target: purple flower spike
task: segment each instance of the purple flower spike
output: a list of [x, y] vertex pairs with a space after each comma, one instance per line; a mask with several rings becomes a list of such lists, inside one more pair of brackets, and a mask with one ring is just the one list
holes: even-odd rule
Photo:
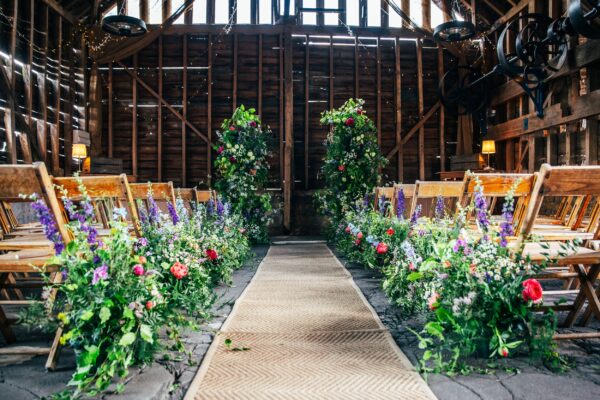
[[500, 245], [505, 248], [508, 244], [507, 237], [514, 235], [513, 218], [513, 210], [514, 212], [513, 202], [512, 198], [507, 198], [503, 205], [502, 216], [503, 216], [503, 220], [500, 225]]
[[487, 232], [490, 224], [488, 217], [487, 207], [487, 203], [483, 194], [483, 190], [480, 186], [475, 192], [475, 200], [474, 202], [477, 220], [479, 227], [484, 231], [482, 232]]
[[439, 195], [437, 198], [436, 202], [435, 211], [435, 219], [439, 221], [445, 217], [445, 211], [444, 200], [443, 196]]
[[419, 203], [411, 217], [410, 223], [411, 227], [415, 225], [417, 222], [421, 212], [422, 207]]
[[404, 192], [402, 188], [398, 191], [397, 200], [396, 215], [398, 219], [404, 219], [405, 205], [406, 201]]
[[60, 255], [64, 251], [65, 247], [64, 243], [61, 237], [56, 224], [53, 217], [50, 212], [49, 208], [48, 208], [43, 200], [36, 200], [31, 205], [33, 209], [37, 214], [39, 220], [43, 227], [46, 238], [52, 242], [54, 247], [55, 253], [56, 255]]
[[167, 203], [168, 210], [172, 220], [173, 224], [176, 225], [179, 221], [180, 220], [174, 205], [170, 202]]

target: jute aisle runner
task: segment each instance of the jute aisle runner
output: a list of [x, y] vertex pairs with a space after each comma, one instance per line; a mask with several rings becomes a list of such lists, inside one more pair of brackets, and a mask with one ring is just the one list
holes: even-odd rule
[[[389, 399], [435, 399], [434, 395], [403, 354], [353, 281], [349, 273], [324, 244], [294, 244], [283, 246], [272, 246], [252, 281], [235, 305], [231, 314], [209, 350], [186, 396], [186, 400], [217, 399], [342, 399], [346, 400]], [[225, 345], [226, 338], [232, 340], [229, 347]]]

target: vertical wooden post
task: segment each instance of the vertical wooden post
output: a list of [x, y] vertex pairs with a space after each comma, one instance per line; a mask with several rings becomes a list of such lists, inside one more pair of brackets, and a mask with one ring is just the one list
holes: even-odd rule
[[382, 107], [381, 98], [381, 42], [379, 36], [376, 40], [376, 47], [377, 45], [376, 56], [376, 102], [377, 110], [376, 119], [377, 137], [378, 143], [381, 147], [382, 134], [381, 129], [381, 105]]
[[338, 0], [339, 6], [338, 6], [342, 11], [339, 15], [339, 19], [341, 20], [341, 24], [344, 25], [348, 24], [347, 23], [347, 7], [346, 0]]
[[[324, 13], [320, 12], [318, 12], [317, 15], [317, 26], [323, 26], [324, 24]], [[324, 8], [324, 0], [317, 0], [317, 8]]]
[[[423, 76], [422, 49], [422, 40], [417, 38], [417, 61], [418, 95], [418, 108], [419, 118], [423, 118], [424, 110], [424, 99]], [[419, 180], [425, 180], [425, 129], [424, 124], [419, 128], [418, 145], [419, 169]]]
[[[410, 0], [402, 0], [401, 3], [401, 9], [409, 18], [411, 14], [410, 9]], [[403, 18], [402, 25], [405, 28], [410, 28], [410, 26], [409, 22], [404, 19]]]
[[422, 11], [422, 20], [423, 22], [422, 27], [427, 30], [431, 32], [431, 0], [423, 0], [421, 1], [422, 7], [421, 5]]
[[510, 139], [506, 141], [505, 158], [506, 172], [510, 172], [514, 171], [514, 144], [515, 144], [514, 140]]
[[29, 18], [30, 26], [29, 33], [28, 56], [28, 62], [27, 73], [28, 77], [27, 92], [27, 105], [28, 125], [31, 132], [33, 132], [33, 122], [32, 118], [33, 106], [33, 78], [34, 80], [33, 67], [34, 63], [33, 56], [33, 50], [35, 42], [34, 30], [35, 28], [34, 0], [30, 0], [29, 5], [29, 11], [30, 13]]
[[360, 76], [359, 71], [360, 67], [359, 60], [358, 37], [358, 36], [353, 37], [355, 41], [354, 50], [354, 68], [355, 80], [354, 78], [355, 84], [355, 97], [357, 100], [360, 96], [360, 82], [359, 78]]
[[[68, 71], [67, 100], [65, 106], [64, 137], [65, 161], [65, 175], [70, 177], [72, 169], [73, 125], [73, 120], [75, 96], [75, 62], [74, 45], [72, 44], [67, 47], [68, 67]], [[69, 39], [74, 42], [75, 35], [73, 31], [73, 26], [69, 25], [68, 34]]]
[[[141, 0], [140, 3], [140, 18], [146, 22], [150, 21], [149, 20], [149, 6], [148, 1], [150, 0]], [[196, 6], [200, 3], [193, 5]]]
[[163, 0], [162, 9], [162, 19], [163, 23], [167, 18], [169, 18], [171, 14], [171, 0]]
[[259, 11], [259, 0], [251, 0], [251, 24], [257, 24], [259, 23], [259, 19], [258, 15]]
[[58, 36], [56, 52], [56, 72], [55, 109], [55, 129], [51, 131], [51, 145], [53, 173], [57, 177], [60, 173], [60, 160], [59, 156], [60, 152], [59, 150], [60, 122], [61, 98], [61, 78], [62, 74], [61, 70], [62, 62], [62, 38], [63, 34], [62, 21], [62, 17], [58, 16]]
[[16, 125], [15, 114], [17, 105], [15, 103], [15, 98], [17, 94], [16, 87], [15, 57], [17, 41], [18, 15], [18, 0], [13, 0], [13, 9], [11, 34], [10, 51], [10, 89], [13, 93], [13, 96], [9, 96], [9, 122], [10, 126], [7, 126], [6, 139], [8, 153], [8, 158], [11, 164], [17, 164], [16, 130]]
[[258, 86], [257, 97], [258, 97], [257, 101], [258, 107], [257, 106], [259, 116], [262, 118], [263, 93], [263, 35], [259, 33], [258, 52]]
[[88, 128], [91, 136], [91, 143], [90, 156], [95, 157], [102, 155], [102, 89], [100, 73], [98, 66], [94, 61], [91, 70], [89, 83], [90, 89], [89, 91], [90, 95], [90, 107]]
[[333, 43], [333, 37], [334, 36], [330, 35], [329, 58], [329, 109], [333, 109], [334, 105], [334, 66]]
[[285, 146], [284, 169], [284, 226], [288, 233], [291, 229], [291, 200], [293, 188], [293, 147], [294, 143], [293, 132], [293, 81], [292, 34], [286, 31], [284, 41], [284, 73], [285, 107], [284, 111], [285, 117]]
[[586, 123], [587, 125], [584, 135], [584, 153], [586, 160], [586, 165], [598, 165], [598, 135], [600, 134], [598, 116], [594, 116], [589, 118], [588, 118]]
[[[442, 104], [439, 110], [439, 137], [440, 159], [440, 171], [444, 173], [446, 169], [445, 138], [445, 109]], [[444, 74], [444, 59], [443, 48], [438, 44], [438, 79], [440, 82]]]
[[381, 7], [380, 5], [381, 11], [381, 27], [384, 28], [388, 28], [389, 26], [389, 4], [388, 0], [381, 0]]
[[310, 80], [309, 57], [310, 57], [309, 44], [310, 37], [306, 34], [305, 57], [304, 80], [304, 92], [305, 96], [304, 107], [304, 169], [305, 190], [309, 188], [309, 137], [309, 116], [310, 106], [309, 102], [310, 98], [309, 92], [310, 88]]
[[395, 96], [394, 94], [395, 102], [395, 141], [397, 146], [399, 146], [397, 158], [397, 180], [402, 183], [404, 179], [403, 162], [402, 127], [402, 100], [401, 79], [400, 42], [399, 38], [395, 38], [394, 45], [395, 43]]
[[42, 120], [43, 126], [41, 130], [38, 127], [38, 144], [39, 144], [43, 162], [46, 162], [47, 158], [47, 148], [48, 126], [48, 95], [47, 76], [48, 78], [47, 70], [48, 60], [49, 38], [49, 10], [48, 6], [44, 6], [44, 32], [42, 76], [39, 84], [41, 93], [40, 100], [40, 106], [42, 110]]
[[[132, 175], [137, 178], [138, 172], [138, 143], [137, 120], [137, 108], [138, 88], [137, 79], [133, 79], [132, 84], [132, 131], [131, 146], [132, 168]], [[137, 78], [138, 74], [138, 55], [137, 53], [133, 55], [133, 64], [134, 73]]]
[[[212, 139], [212, 50], [213, 52], [212, 36], [210, 33], [208, 36], [208, 45], [207, 66], [208, 66], [207, 79], [207, 137], [211, 143]], [[212, 151], [211, 144], [207, 142], [207, 184], [210, 189], [212, 186]]]
[[[162, 166], [163, 162], [162, 157], [163, 121], [162, 108], [162, 104], [159, 100], [157, 110], [157, 170], [157, 178], [158, 182], [162, 182], [163, 179], [162, 174]], [[163, 97], [163, 35], [159, 36], [158, 49], [158, 93], [161, 98]]]
[[232, 113], [237, 107], [237, 100], [238, 70], [238, 35], [234, 33], [233, 38], [233, 85], [232, 102], [233, 108]]
[[[182, 114], [184, 119], [187, 119], [188, 99], [187, 89], [188, 55], [188, 41], [187, 34], [183, 34], [183, 68], [182, 87], [183, 85], [182, 102], [183, 107]], [[181, 133], [182, 147], [181, 151], [182, 165], [182, 181], [181, 183], [182, 187], [186, 187], [187, 183], [187, 139], [186, 130], [187, 132], [186, 124], [182, 122], [181, 125]]]
[[279, 36], [279, 137], [280, 181], [281, 186], [283, 189], [285, 180], [284, 173], [284, 140], [285, 135], [284, 118], [284, 57], [283, 53], [284, 51], [283, 36], [281, 33]]
[[532, 173], [535, 172], [535, 161], [536, 153], [535, 146], [536, 138], [535, 134], [531, 134], [528, 139], [529, 140], [528, 161], [528, 173]]
[[367, 0], [359, 0], [359, 5], [360, 9], [359, 16], [359, 26], [361, 27], [365, 27], [369, 24], [368, 23]]
[[113, 96], [114, 98], [113, 89], [113, 62], [109, 62], [108, 79], [108, 92], [107, 96], [108, 108], [108, 157], [112, 158], [114, 154], [114, 146], [113, 123], [114, 112], [113, 107]]

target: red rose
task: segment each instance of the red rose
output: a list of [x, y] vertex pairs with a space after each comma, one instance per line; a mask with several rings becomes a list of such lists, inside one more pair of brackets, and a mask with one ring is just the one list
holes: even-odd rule
[[362, 115], [363, 111], [363, 110], [359, 108], [356, 112], [360, 115]]
[[231, 156], [229, 159], [230, 162], [233, 163], [237, 163], [237, 159], [235, 157]]
[[135, 276], [140, 276], [144, 274], [144, 267], [140, 264], [136, 264], [133, 268], [132, 270]]
[[188, 274], [188, 267], [185, 265], [177, 261], [171, 266], [170, 271], [176, 279], [180, 280]]
[[376, 250], [378, 254], [384, 254], [388, 251], [388, 247], [384, 242], [380, 242], [377, 246]]
[[236, 127], [232, 125], [233, 126], [230, 126], [229, 130], [231, 131], [235, 131], [236, 129]]
[[155, 305], [153, 301], [148, 301], [145, 306], [147, 310], [151, 310]]
[[361, 241], [362, 240], [358, 239], [355, 241], [355, 245], [358, 245], [356, 246], [360, 245]]
[[350, 233], [351, 231], [350, 225], [349, 227], [348, 225], [345, 229], [346, 234], [347, 233]]
[[541, 303], [543, 300], [543, 290], [541, 285], [538, 280], [532, 279], [527, 279], [522, 283], [523, 289], [522, 294], [524, 301], [532, 301], [537, 304]]
[[389, 228], [386, 232], [388, 236], [392, 236], [396, 233], [395, 232], [393, 228]]
[[504, 347], [500, 350], [500, 354], [504, 357], [508, 357], [509, 353], [507, 348], [505, 347]]
[[224, 146], [220, 146], [217, 150], [217, 154], [219, 154], [223, 153], [225, 149], [224, 150]]
[[363, 238], [363, 233], [361, 232], [360, 231], [357, 235], [357, 237], [359, 240]]
[[207, 249], [206, 252], [206, 254], [209, 260], [213, 261], [217, 259], [218, 257], [218, 253], [213, 249]]
[[345, 165], [339, 165], [338, 168], [338, 170], [342, 172], [345, 171]]
[[346, 119], [345, 124], [345, 125], [350, 127], [354, 126], [355, 121], [354, 120], [352, 117], [350, 117]]
[[257, 125], [258, 124], [254, 121], [251, 121], [247, 124], [251, 127], [256, 127]]

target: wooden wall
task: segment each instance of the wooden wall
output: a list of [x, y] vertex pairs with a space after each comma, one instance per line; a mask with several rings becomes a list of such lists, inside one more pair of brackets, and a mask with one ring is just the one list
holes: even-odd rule
[[71, 147], [77, 130], [86, 130], [86, 121], [84, 64], [87, 57], [82, 47], [81, 32], [73, 17], [47, 5], [47, 1], [35, 0], [0, 0], [0, 163], [46, 161], [53, 174], [69, 173], [76, 167], [66, 160], [71, 160]]
[[[210, 153], [206, 142], [188, 126], [184, 128], [183, 118], [206, 137], [215, 140], [220, 124], [239, 104], [255, 108], [273, 132], [270, 187], [282, 188], [284, 134], [282, 130], [284, 115], [284, 77], [283, 34], [234, 33], [228, 34], [166, 34], [121, 63], [100, 66], [102, 88], [102, 155], [123, 159], [125, 170], [143, 180], [172, 180], [178, 187], [210, 184]], [[340, 105], [350, 97], [364, 98], [369, 115], [377, 125], [382, 149], [386, 156], [437, 101], [438, 55], [443, 53], [432, 44], [415, 39], [400, 39], [393, 37], [364, 37], [316, 35], [292, 35], [294, 190], [311, 190], [321, 186], [318, 175], [325, 149], [323, 144], [328, 129], [319, 122], [321, 112]], [[391, 159], [384, 172], [386, 181], [413, 181], [418, 178], [437, 179], [436, 173], [441, 169], [440, 152], [440, 119], [438, 110], [424, 125], [423, 134], [417, 131]], [[446, 115], [443, 140], [444, 148], [453, 146], [456, 137], [454, 116]], [[422, 74], [418, 73], [418, 57], [421, 53]], [[423, 83], [421, 96], [418, 89], [420, 79]], [[444, 63], [453, 62], [446, 53]], [[158, 108], [160, 95], [165, 102]], [[154, 95], [144, 87], [144, 83], [153, 90]], [[398, 158], [401, 153], [404, 161], [399, 165]]]

